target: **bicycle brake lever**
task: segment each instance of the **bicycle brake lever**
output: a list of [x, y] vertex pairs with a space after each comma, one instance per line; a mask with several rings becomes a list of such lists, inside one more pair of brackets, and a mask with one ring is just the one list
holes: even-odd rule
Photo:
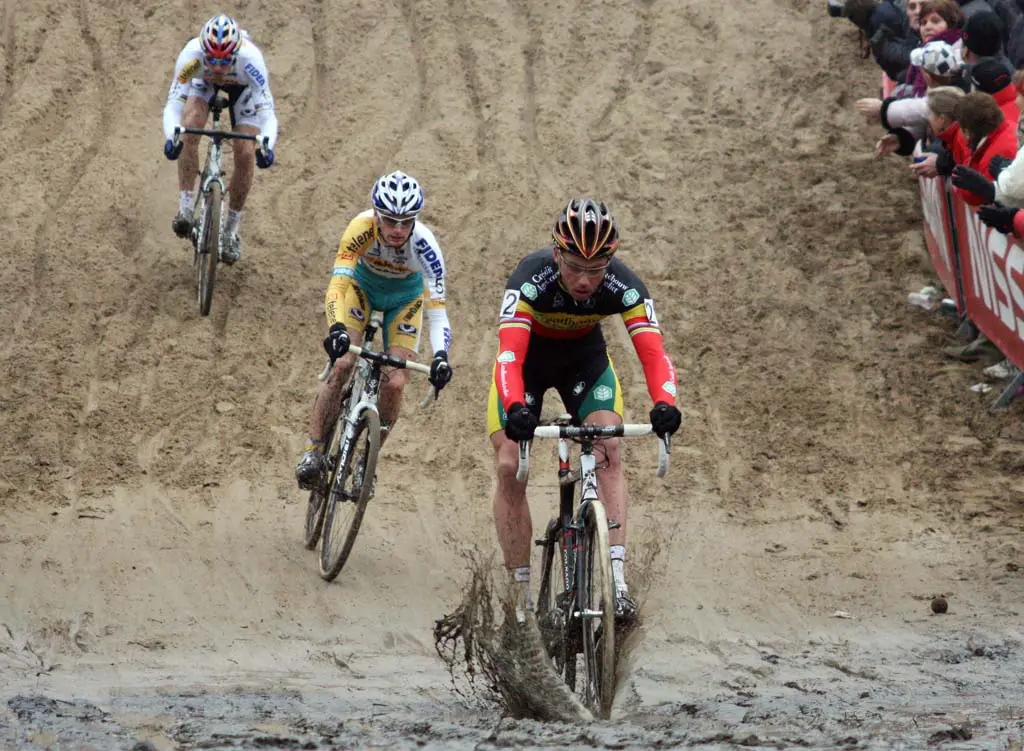
[[667, 434], [659, 440], [659, 450], [657, 476], [660, 478], [666, 475], [669, 467], [670, 453], [670, 435]]
[[439, 395], [439, 391], [431, 387], [430, 388], [423, 399], [420, 403], [419, 406], [421, 409], [426, 408], [430, 405], [432, 401], [436, 401]]
[[529, 453], [530, 441], [519, 441], [519, 458], [516, 479], [519, 482], [526, 482], [529, 472]]

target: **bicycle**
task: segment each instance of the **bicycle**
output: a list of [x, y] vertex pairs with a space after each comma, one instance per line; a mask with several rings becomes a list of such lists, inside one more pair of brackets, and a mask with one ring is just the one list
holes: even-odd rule
[[211, 139], [200, 179], [200, 188], [194, 213], [197, 219], [192, 228], [191, 239], [194, 250], [194, 266], [196, 273], [200, 314], [206, 317], [210, 311], [217, 267], [220, 257], [220, 248], [224, 217], [223, 212], [224, 194], [226, 190], [221, 167], [222, 141], [228, 139], [258, 141], [256, 135], [222, 130], [220, 126], [220, 113], [229, 107], [229, 99], [218, 96], [210, 103], [209, 109], [212, 115], [212, 129], [175, 128], [173, 140], [176, 147], [183, 134], [205, 135]]
[[[357, 365], [343, 391], [339, 415], [330, 431], [331, 437], [326, 449], [326, 480], [319, 489], [311, 491], [307, 505], [304, 542], [306, 548], [313, 551], [320, 542], [319, 568], [320, 576], [327, 581], [335, 579], [343, 568], [351, 552], [372, 493], [381, 437], [381, 427], [378, 403], [383, 367], [405, 368], [430, 375], [430, 366], [369, 349], [383, 322], [383, 313], [373, 310], [364, 333], [363, 346], [351, 345], [348, 350], [360, 356]], [[326, 380], [334, 364], [332, 360], [320, 375], [319, 380]], [[420, 405], [424, 406], [438, 393], [432, 388]]]
[[[534, 437], [558, 439], [559, 516], [550, 520], [544, 538], [534, 542], [543, 549], [540, 590], [537, 601], [536, 618], [548, 653], [566, 684], [596, 716], [609, 717], [615, 686], [615, 638], [614, 593], [608, 531], [619, 526], [617, 521], [609, 521], [598, 495], [594, 441], [610, 437], [636, 437], [651, 434], [653, 428], [648, 424], [591, 425], [573, 426], [568, 414], [537, 427]], [[526, 481], [529, 469], [529, 441], [522, 441], [519, 447], [518, 481]], [[667, 436], [659, 439], [658, 478], [668, 471], [670, 444]], [[571, 469], [569, 441], [580, 444], [578, 469]], [[578, 670], [581, 658], [584, 676], [580, 685]], [[554, 566], [555, 549], [559, 552], [560, 566]]]

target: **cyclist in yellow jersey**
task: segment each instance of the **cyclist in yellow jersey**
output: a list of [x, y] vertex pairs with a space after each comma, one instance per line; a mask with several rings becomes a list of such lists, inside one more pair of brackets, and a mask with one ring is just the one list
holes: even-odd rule
[[[329, 334], [322, 344], [335, 365], [317, 393], [311, 418], [309, 443], [295, 470], [300, 488], [312, 490], [323, 480], [325, 468], [324, 449], [328, 429], [336, 419], [342, 391], [355, 363], [355, 355], [347, 351], [351, 343], [359, 344], [372, 309], [384, 313], [384, 345], [388, 353], [403, 359], [416, 359], [424, 318], [430, 323], [430, 346], [434, 353], [429, 380], [438, 391], [448, 383], [453, 373], [447, 359], [451, 341], [451, 330], [445, 307], [446, 273], [442, 252], [431, 229], [416, 219], [425, 202], [422, 189], [415, 179], [398, 171], [379, 177], [371, 193], [372, 208], [359, 214], [350, 222], [340, 242], [332, 276], [324, 301]], [[408, 378], [405, 369], [388, 372], [382, 380], [381, 395], [382, 441], [388, 434], [399, 414], [402, 392]]]

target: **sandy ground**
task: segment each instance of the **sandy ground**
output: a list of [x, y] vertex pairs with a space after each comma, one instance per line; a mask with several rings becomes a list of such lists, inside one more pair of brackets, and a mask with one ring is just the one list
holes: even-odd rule
[[[175, 167], [161, 157], [160, 114], [175, 54], [216, 7], [210, 4], [8, 0], [3, 6], [0, 166], [5, 251], [0, 258], [0, 380], [0, 743], [27, 748], [128, 748], [138, 738], [168, 748], [293, 747], [745, 746], [1015, 748], [1023, 734], [1020, 407], [993, 416], [969, 389], [981, 368], [942, 359], [950, 325], [906, 305], [906, 293], [930, 281], [914, 191], [902, 165], [871, 160], [872, 134], [853, 114], [852, 100], [875, 91], [878, 68], [856, 58], [853, 29], [810, 0], [509, 2], [238, 2], [231, 7], [267, 55], [282, 127], [276, 168], [258, 174], [243, 225], [243, 261], [220, 275], [211, 317], [197, 315], [189, 252], [168, 228], [176, 207]], [[653, 443], [630, 446], [632, 576], [643, 601], [643, 625], [624, 663], [614, 721], [580, 728], [510, 719], [458, 700], [432, 647], [431, 624], [459, 601], [467, 551], [497, 549], [489, 510], [492, 482], [484, 415], [502, 282], [521, 256], [543, 245], [558, 206], [581, 192], [609, 200], [622, 226], [622, 257], [649, 283], [680, 379], [685, 420], [666, 481], [655, 480]], [[385, 450], [378, 491], [352, 558], [338, 581], [325, 585], [300, 541], [304, 499], [292, 481], [322, 360], [322, 300], [340, 231], [365, 204], [374, 177], [399, 167], [420, 178], [450, 268], [455, 380], [431, 411], [410, 410]], [[607, 325], [632, 420], [645, 418], [648, 396], [623, 329]], [[539, 533], [553, 505], [543, 449], [535, 457], [534, 520]], [[932, 617], [927, 602], [939, 591], [949, 595], [950, 613]]]

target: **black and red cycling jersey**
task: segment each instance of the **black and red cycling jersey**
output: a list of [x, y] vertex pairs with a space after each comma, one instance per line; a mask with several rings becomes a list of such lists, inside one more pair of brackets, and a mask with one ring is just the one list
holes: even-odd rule
[[593, 295], [585, 300], [577, 301], [562, 286], [553, 248], [549, 247], [532, 253], [523, 259], [508, 279], [499, 315], [499, 350], [495, 367], [495, 381], [502, 404], [506, 411], [514, 402], [524, 403], [523, 365], [529, 352], [533, 356], [560, 357], [566, 348], [584, 347], [604, 350], [604, 338], [599, 325], [601, 320], [614, 315], [621, 316], [643, 367], [648, 390], [654, 402], [675, 403], [676, 387], [675, 371], [665, 350], [652, 299], [646, 287], [622, 261], [613, 257], [602, 282]]

